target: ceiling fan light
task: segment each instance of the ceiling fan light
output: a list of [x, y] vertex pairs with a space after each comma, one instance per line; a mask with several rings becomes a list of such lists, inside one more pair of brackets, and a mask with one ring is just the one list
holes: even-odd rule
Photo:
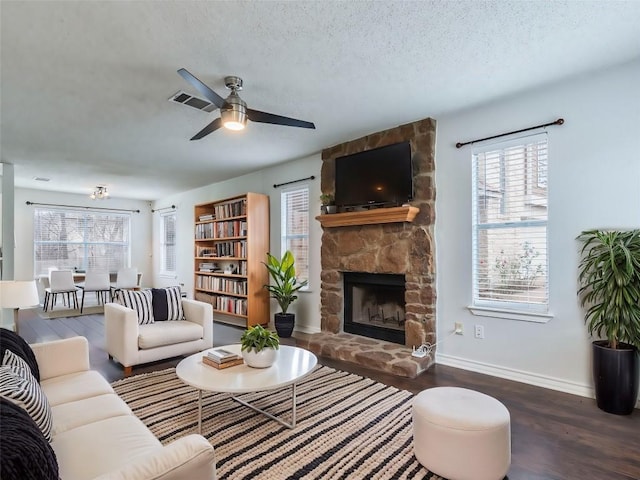
[[247, 119], [244, 109], [236, 108], [230, 108], [221, 110], [222, 123], [225, 128], [236, 131], [244, 129]]

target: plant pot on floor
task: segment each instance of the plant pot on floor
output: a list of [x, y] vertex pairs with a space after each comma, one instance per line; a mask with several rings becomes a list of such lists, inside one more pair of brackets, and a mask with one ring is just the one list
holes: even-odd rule
[[638, 376], [639, 372], [639, 360], [637, 350], [631, 345], [620, 343], [617, 349], [609, 348], [606, 340], [592, 342], [593, 364], [593, 376], [597, 406], [605, 412], [620, 415], [628, 415], [632, 413], [637, 401], [639, 386]]
[[291, 337], [294, 328], [295, 322], [295, 314], [291, 313], [274, 313], [274, 319], [275, 327], [279, 337], [283, 338], [287, 338]]

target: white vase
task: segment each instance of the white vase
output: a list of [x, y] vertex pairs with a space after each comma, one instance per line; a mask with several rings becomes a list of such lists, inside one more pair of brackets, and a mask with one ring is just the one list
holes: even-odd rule
[[267, 368], [271, 366], [275, 361], [277, 357], [278, 351], [272, 348], [265, 348], [259, 352], [256, 352], [254, 349], [242, 351], [242, 355], [245, 363], [249, 366], [255, 368]]

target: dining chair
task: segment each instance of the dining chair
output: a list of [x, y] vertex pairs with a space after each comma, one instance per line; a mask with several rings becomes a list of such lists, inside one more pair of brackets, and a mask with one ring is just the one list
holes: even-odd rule
[[108, 272], [88, 271], [85, 275], [85, 279], [84, 284], [77, 286], [82, 289], [82, 295], [81, 300], [80, 313], [83, 313], [84, 301], [86, 292], [95, 292], [98, 304], [104, 304], [106, 300], [106, 294], [109, 294], [110, 300], [112, 299], [111, 294], [111, 287], [110, 276]]
[[74, 282], [72, 270], [52, 270], [50, 273], [50, 285], [45, 290], [44, 311], [49, 310], [49, 303], [51, 304], [50, 308], [53, 309], [57, 301], [57, 295], [62, 294], [70, 308], [72, 298], [74, 308], [78, 308], [77, 288]]
[[138, 279], [138, 270], [134, 266], [129, 268], [122, 268], [117, 271], [116, 279], [115, 283], [111, 284], [111, 293], [112, 299], [118, 290], [127, 289], [137, 289], [139, 286]]

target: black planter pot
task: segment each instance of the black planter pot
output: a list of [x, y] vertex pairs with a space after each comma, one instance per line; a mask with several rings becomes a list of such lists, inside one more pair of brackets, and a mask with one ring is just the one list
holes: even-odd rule
[[631, 345], [620, 343], [618, 349], [609, 349], [607, 341], [600, 340], [592, 342], [593, 362], [593, 374], [597, 406], [605, 412], [620, 415], [628, 415], [632, 413], [637, 400], [639, 385], [638, 379], [639, 369], [639, 362], [637, 350]]
[[294, 328], [295, 320], [295, 314], [291, 313], [274, 313], [274, 319], [275, 327], [279, 337], [284, 338], [290, 338]]

